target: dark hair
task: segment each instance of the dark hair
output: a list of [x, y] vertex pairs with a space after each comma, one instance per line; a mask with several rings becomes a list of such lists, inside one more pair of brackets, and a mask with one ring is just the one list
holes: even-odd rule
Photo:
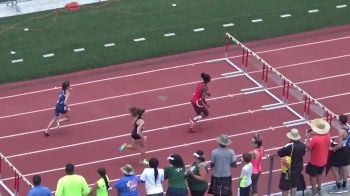
[[67, 164], [66, 165], [65, 170], [68, 175], [70, 175], [74, 173], [74, 166], [75, 168], [74, 164], [69, 163]]
[[257, 145], [258, 149], [259, 148], [261, 147], [263, 142], [261, 136], [258, 134], [253, 137], [254, 141], [253, 143]]
[[250, 153], [244, 153], [243, 156], [243, 160], [247, 163], [251, 162], [252, 156], [252, 154]]
[[171, 154], [173, 155], [169, 155], [175, 160], [171, 160], [170, 158], [169, 162], [173, 167], [178, 168], [185, 168], [185, 166], [184, 162], [182, 158], [179, 154]]
[[211, 80], [211, 76], [208, 74], [203, 72], [202, 74], [201, 72], [201, 77], [205, 83], [209, 83]]
[[145, 109], [133, 106], [128, 109], [130, 113], [133, 117], [141, 117], [145, 111]]
[[36, 186], [37, 186], [41, 184], [41, 176], [39, 175], [34, 175], [32, 180], [35, 187]]
[[64, 81], [63, 80], [62, 86], [62, 90], [65, 91], [67, 90], [70, 85], [70, 81], [68, 80]]
[[150, 168], [153, 168], [154, 169], [155, 183], [157, 182], [158, 172], [158, 168], [159, 162], [156, 158], [153, 158], [149, 159], [149, 164]]
[[106, 176], [106, 172], [105, 168], [102, 168], [102, 167], [98, 169], [97, 172], [103, 179], [105, 183], [107, 191], [108, 191], [109, 187], [109, 184]]
[[204, 153], [202, 150], [197, 150], [196, 153], [197, 155], [198, 153], [199, 157], [195, 157], [202, 162], [205, 162]]
[[342, 124], [346, 124], [348, 120], [348, 117], [345, 115], [344, 114], [340, 114], [339, 116], [339, 120], [341, 123]]

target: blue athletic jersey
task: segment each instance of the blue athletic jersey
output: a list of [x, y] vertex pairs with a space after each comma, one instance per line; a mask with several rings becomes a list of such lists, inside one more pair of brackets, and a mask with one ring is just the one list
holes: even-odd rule
[[63, 90], [61, 90], [59, 94], [57, 102], [57, 106], [64, 106], [65, 104], [64, 105], [66, 96], [65, 94], [65, 91]]
[[350, 129], [348, 128], [342, 128], [347, 132], [347, 136], [343, 139], [343, 146], [346, 147], [350, 147]]

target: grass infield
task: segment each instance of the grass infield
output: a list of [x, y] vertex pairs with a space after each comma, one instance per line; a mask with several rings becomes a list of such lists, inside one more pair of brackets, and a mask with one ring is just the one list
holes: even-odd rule
[[[63, 9], [0, 19], [0, 83], [4, 83], [25, 80], [115, 64], [130, 61], [172, 54], [182, 52], [224, 45], [224, 32], [229, 32], [243, 41], [251, 41], [327, 27], [348, 24], [350, 23], [350, 0], [266, 0], [262, 1], [254, 0], [133, 0], [110, 0], [99, 4], [86, 5], [76, 12], [69, 12]], [[250, 20], [262, 18], [264, 22], [254, 23]], [[18, 63], [11, 63], [11, 60], [21, 59], [25, 61]], [[144, 37], [146, 41], [136, 42], [132, 40]], [[43, 58], [44, 54], [54, 53], [53, 57]], [[307, 10], [318, 9], [319, 12], [310, 14]], [[86, 48], [83, 52], [72, 52], [78, 48]], [[234, 26], [225, 27], [221, 25], [234, 22]], [[336, 5], [348, 4], [345, 8], [336, 8]], [[103, 47], [108, 43], [116, 43], [113, 47]], [[165, 37], [165, 33], [175, 33], [175, 36]], [[282, 14], [291, 14], [291, 17], [281, 18]], [[200, 32], [193, 32], [198, 28], [206, 29]], [[10, 54], [13, 50], [17, 54]], [[28, 27], [28, 31], [23, 30]]]

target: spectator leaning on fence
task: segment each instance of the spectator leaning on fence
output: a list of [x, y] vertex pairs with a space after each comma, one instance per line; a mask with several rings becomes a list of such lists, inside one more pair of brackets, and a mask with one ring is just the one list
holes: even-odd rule
[[231, 167], [236, 167], [236, 156], [233, 149], [226, 147], [231, 144], [231, 141], [227, 135], [222, 135], [218, 137], [217, 136], [216, 140], [219, 145], [218, 149], [213, 150], [211, 157], [211, 162], [212, 172], [211, 183], [208, 192], [210, 194], [223, 196], [232, 195], [231, 172]]
[[90, 190], [86, 181], [84, 177], [80, 175], [74, 174], [74, 165], [70, 163], [68, 163], [65, 168], [66, 174], [66, 175], [60, 178], [57, 184], [57, 188], [56, 191], [55, 196], [85, 196], [89, 194]]
[[277, 151], [278, 156], [283, 159], [282, 163], [286, 169], [282, 169], [280, 180], [279, 187], [282, 191], [282, 196], [288, 196], [289, 192], [291, 196], [295, 196], [298, 186], [302, 189], [305, 189], [305, 183], [304, 178], [302, 174], [303, 166], [303, 156], [305, 155], [306, 149], [305, 144], [300, 141], [301, 137], [297, 129], [293, 128], [290, 132], [287, 133], [287, 138], [290, 140], [289, 143]]
[[[313, 195], [320, 193], [321, 189], [321, 180], [320, 178], [327, 163], [328, 156], [330, 144], [330, 139], [331, 139], [329, 131], [330, 131], [330, 126], [328, 122], [321, 118], [319, 119], [315, 119], [310, 122], [311, 129], [308, 132], [306, 136], [306, 144], [307, 148], [310, 152], [310, 159], [306, 167], [306, 172], [310, 177], [310, 183], [312, 187], [312, 191]], [[318, 185], [316, 188], [316, 184]]]
[[[339, 114], [339, 120], [342, 128], [338, 131], [338, 137], [337, 139], [338, 141], [336, 146], [330, 148], [331, 151], [334, 151], [330, 159], [331, 171], [333, 175], [336, 182], [336, 186], [335, 186], [329, 190], [329, 193], [340, 193], [349, 192], [346, 188], [347, 183], [348, 171], [347, 167], [350, 163], [350, 137], [349, 128], [347, 124], [348, 119], [346, 115], [341, 114], [340, 116]], [[342, 178], [340, 177], [341, 175], [342, 173]]]
[[32, 180], [34, 185], [34, 187], [28, 192], [28, 196], [52, 196], [51, 191], [49, 188], [41, 185], [41, 176], [39, 175], [34, 175]]

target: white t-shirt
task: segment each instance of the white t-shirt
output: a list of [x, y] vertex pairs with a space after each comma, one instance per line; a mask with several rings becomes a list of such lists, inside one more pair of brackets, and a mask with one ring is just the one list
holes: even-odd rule
[[140, 177], [141, 180], [145, 182], [145, 187], [147, 195], [148, 194], [152, 194], [163, 193], [163, 189], [162, 182], [164, 179], [164, 170], [162, 169], [158, 169], [158, 175], [157, 180], [155, 183], [154, 169], [152, 168], [145, 168]]
[[252, 183], [251, 177], [253, 169], [253, 167], [251, 163], [246, 164], [243, 168], [242, 167], [240, 178], [241, 179], [240, 183], [240, 187], [244, 188], [250, 186]]

